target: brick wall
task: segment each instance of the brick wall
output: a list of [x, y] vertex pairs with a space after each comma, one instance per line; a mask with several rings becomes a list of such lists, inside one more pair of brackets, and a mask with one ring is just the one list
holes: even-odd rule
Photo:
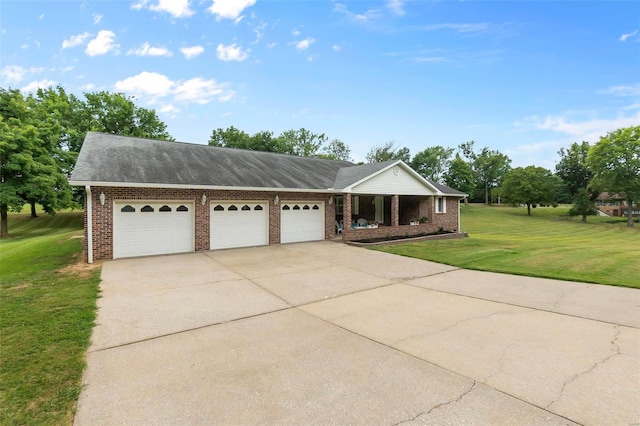
[[[276, 244], [280, 243], [280, 205], [274, 205], [274, 199], [277, 194], [281, 203], [283, 200], [324, 202], [325, 208], [325, 238], [329, 239], [335, 237], [335, 215], [334, 206], [329, 204], [331, 194], [243, 191], [232, 190], [230, 191], [216, 190], [150, 188], [99, 187], [92, 187], [93, 243], [93, 260], [113, 259], [113, 210], [114, 202], [120, 200], [177, 201], [191, 201], [195, 208], [195, 251], [209, 250], [210, 226], [210, 205], [212, 200], [238, 200], [267, 201], [269, 205], [269, 244]], [[87, 213], [85, 210], [85, 259], [88, 252], [87, 223]], [[100, 205], [99, 197], [100, 193], [104, 193], [106, 197], [104, 206]], [[201, 204], [203, 193], [207, 198], [205, 205]]]

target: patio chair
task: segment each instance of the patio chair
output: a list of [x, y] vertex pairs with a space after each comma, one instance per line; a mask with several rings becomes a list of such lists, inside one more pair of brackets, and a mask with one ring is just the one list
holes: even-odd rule
[[361, 218], [357, 220], [357, 225], [360, 227], [366, 227], [368, 223], [367, 219]]
[[340, 222], [336, 221], [336, 230], [338, 235], [342, 233], [343, 229], [343, 222], [342, 220], [338, 221]]

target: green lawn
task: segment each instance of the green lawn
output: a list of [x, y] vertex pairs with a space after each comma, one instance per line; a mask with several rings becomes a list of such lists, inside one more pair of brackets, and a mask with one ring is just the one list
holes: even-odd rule
[[532, 216], [527, 216], [525, 208], [489, 207], [478, 205], [461, 206], [461, 229], [469, 233], [470, 238], [459, 240], [432, 241], [375, 248], [379, 250], [424, 259], [470, 269], [624, 286], [640, 288], [640, 224], [628, 229], [625, 219], [615, 218], [588, 217], [588, 223], [581, 223], [579, 218], [567, 218], [567, 207], [532, 209]]
[[83, 219], [81, 212], [66, 212], [52, 217], [44, 215], [32, 220], [28, 214], [9, 214], [10, 239], [0, 241], [0, 424], [71, 424], [76, 401], [81, 389], [81, 376], [85, 363], [85, 355], [95, 317], [95, 304], [98, 292], [99, 268], [76, 265], [82, 256], [82, 236]]

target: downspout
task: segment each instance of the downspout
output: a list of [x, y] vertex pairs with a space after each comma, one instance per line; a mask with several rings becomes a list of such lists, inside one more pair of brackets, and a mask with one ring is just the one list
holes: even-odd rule
[[88, 243], [87, 252], [87, 260], [89, 264], [93, 264], [93, 253], [92, 218], [92, 197], [90, 185], [85, 185], [86, 195], [86, 199], [87, 219], [87, 245]]
[[458, 202], [458, 206], [457, 204], [458, 209], [456, 210], [458, 210], [457, 214], [458, 218], [458, 226], [457, 228], [459, 233], [462, 232], [461, 227], [461, 219], [460, 214], [461, 216], [460, 209], [460, 201], [462, 201], [462, 199], [459, 199]]

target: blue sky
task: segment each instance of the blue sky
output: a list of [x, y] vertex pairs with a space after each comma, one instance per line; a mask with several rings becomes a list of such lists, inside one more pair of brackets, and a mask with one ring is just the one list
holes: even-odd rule
[[536, 165], [554, 169], [559, 148], [584, 139], [593, 142], [615, 128], [640, 124], [640, 1], [453, 1], [210, 0], [4, 1], [0, 5], [0, 85], [29, 92], [40, 86], [60, 84], [73, 93], [102, 90], [119, 91], [135, 97], [137, 105], [155, 109], [176, 140], [206, 144], [213, 129], [233, 126], [251, 133], [266, 129], [275, 133], [303, 127], [349, 144], [355, 161], [363, 160], [370, 148], [392, 140], [416, 153], [433, 144], [453, 147], [470, 140], [510, 155], [514, 166]]

